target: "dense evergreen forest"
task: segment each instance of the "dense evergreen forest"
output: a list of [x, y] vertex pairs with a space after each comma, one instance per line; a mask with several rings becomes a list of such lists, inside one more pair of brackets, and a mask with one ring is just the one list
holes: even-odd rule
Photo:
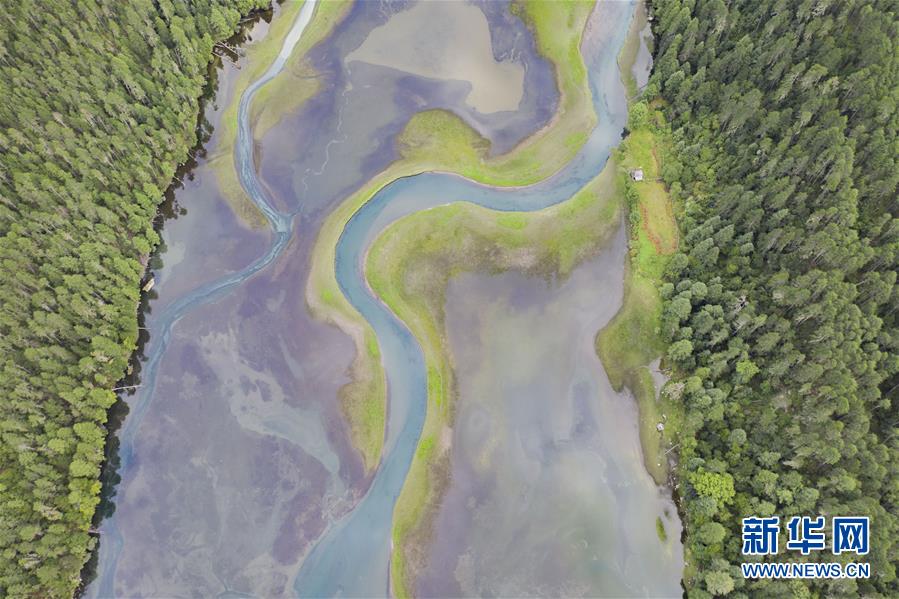
[[[667, 298], [662, 327], [670, 342], [667, 361], [676, 368], [671, 393], [683, 402], [686, 415], [681, 437], [679, 481], [687, 531], [686, 584], [690, 597], [732, 596], [898, 596], [899, 551], [899, 400], [899, 335], [897, 331], [899, 231], [897, 216], [897, 98], [899, 91], [896, 2], [872, 0], [756, 0], [725, 3], [721, 0], [652, 0], [658, 54], [649, 93], [662, 97], [674, 129], [680, 165], [663, 174], [682, 207], [683, 248], [673, 259], [663, 294]], [[872, 552], [867, 556], [833, 556], [829, 548], [804, 559], [869, 561], [873, 570], [870, 580], [745, 582], [736, 564], [742, 561], [740, 519], [749, 516], [813, 516], [870, 515]], [[800, 561], [802, 555], [784, 552], [785, 532], [776, 559]]]
[[94, 0], [57, 0], [50, 2], [3, 0], [0, 17], [0, 340], [0, 596], [71, 596], [78, 585], [80, 570], [94, 542], [88, 531], [97, 503], [107, 410], [116, 399], [112, 389], [125, 372], [138, 335], [136, 313], [144, 265], [157, 240], [152, 224], [164, 190], [195, 141], [198, 102], [215, 42], [232, 34], [244, 14], [269, 2], [261, 0], [130, 0], [126, 2]]

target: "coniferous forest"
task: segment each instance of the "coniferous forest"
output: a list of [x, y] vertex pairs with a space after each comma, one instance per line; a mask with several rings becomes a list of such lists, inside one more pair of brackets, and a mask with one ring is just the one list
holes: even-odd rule
[[71, 596], [79, 583], [79, 572], [94, 541], [88, 531], [98, 500], [107, 411], [115, 400], [114, 385], [123, 376], [138, 337], [136, 312], [144, 266], [158, 239], [152, 224], [164, 190], [194, 144], [198, 105], [214, 43], [233, 34], [243, 14], [269, 3], [257, 0], [187, 2], [183, 0], [3, 2], [0, 17], [0, 301], [0, 499], [0, 596]]
[[[687, 414], [681, 435], [679, 480], [687, 535], [685, 584], [691, 598], [725, 594], [761, 596], [896, 596], [899, 592], [899, 428], [899, 335], [897, 331], [899, 232], [897, 216], [897, 99], [899, 92], [897, 5], [890, 1], [842, 0], [724, 2], [720, 0], [653, 0], [657, 52], [651, 92], [664, 100], [674, 131], [681, 167], [664, 175], [682, 206], [683, 246], [669, 266], [663, 329], [669, 340], [668, 360], [677, 372], [671, 392], [682, 401]], [[740, 520], [745, 516], [870, 516], [872, 577], [867, 580], [745, 582], [740, 573]], [[833, 561], [829, 550], [809, 559]]]

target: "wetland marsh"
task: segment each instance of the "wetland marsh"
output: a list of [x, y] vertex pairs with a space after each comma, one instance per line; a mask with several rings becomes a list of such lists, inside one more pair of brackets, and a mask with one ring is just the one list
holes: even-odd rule
[[[174, 196], [186, 212], [163, 228], [164, 249], [155, 260], [156, 287], [144, 319], [149, 335], [139, 360], [141, 378], [120, 435], [122, 457], [113, 515], [101, 524], [98, 576], [88, 596], [157, 595], [353, 596], [461, 594], [677, 594], [682, 561], [677, 517], [666, 491], [654, 485], [641, 460], [636, 410], [630, 396], [611, 390], [591, 340], [621, 306], [626, 245], [613, 176], [598, 177], [622, 133], [628, 110], [617, 61], [635, 6], [625, 2], [574, 3], [552, 14], [539, 4], [512, 11], [507, 3], [361, 3], [345, 8], [287, 4], [280, 10], [294, 25], [254, 29], [240, 64], [274, 80], [239, 88], [236, 67], [223, 65], [216, 97], [205, 110], [214, 131], [190, 180]], [[435, 319], [390, 300], [390, 277], [374, 280], [366, 261], [377, 261], [385, 247], [381, 233], [459, 200], [471, 203], [522, 237], [513, 260], [442, 282]], [[527, 223], [576, 205], [566, 201], [588, 187], [595, 230], [560, 250], [551, 267], [529, 262]], [[476, 39], [461, 53], [444, 36], [423, 36], [437, 11]], [[266, 216], [264, 226], [238, 208], [243, 194]], [[286, 80], [311, 83], [315, 91], [292, 91]], [[659, 541], [655, 518], [663, 518], [668, 540]], [[234, 154], [237, 177], [222, 176]], [[502, 548], [515, 539], [520, 552], [504, 555]], [[304, 46], [305, 27], [321, 40]], [[226, 120], [238, 103], [236, 128]]]

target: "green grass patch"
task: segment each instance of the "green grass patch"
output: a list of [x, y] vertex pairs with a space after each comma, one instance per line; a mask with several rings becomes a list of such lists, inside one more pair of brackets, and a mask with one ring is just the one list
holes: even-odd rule
[[657, 517], [656, 522], [656, 529], [658, 537], [663, 543], [667, 541], [667, 533], [665, 529], [664, 524], [660, 517]]
[[678, 244], [678, 231], [672, 203], [661, 179], [660, 155], [663, 151], [658, 134], [648, 126], [631, 132], [621, 146], [619, 152], [622, 165], [628, 172], [641, 168], [644, 172], [644, 180], [639, 182], [629, 180], [628, 184], [639, 197], [639, 201], [634, 208], [640, 211], [640, 223], [645, 237], [640, 242], [650, 242], [655, 247], [649, 252], [644, 252], [645, 256], [668, 255], [676, 251]]
[[377, 340], [372, 330], [363, 331], [363, 343], [366, 350], [364, 354], [357, 354], [351, 366], [351, 381], [340, 389], [339, 398], [350, 428], [350, 434], [355, 447], [360, 453], [366, 470], [374, 468], [379, 461], [384, 438], [386, 418], [382, 397], [386, 394], [386, 380], [381, 369], [372, 368], [372, 364], [380, 364], [381, 355]]
[[639, 129], [630, 133], [620, 148], [625, 157], [622, 164], [625, 168], [640, 168], [644, 170], [646, 179], [651, 180], [659, 177], [659, 167], [654, 150], [656, 143], [655, 134], [648, 129]]
[[621, 308], [609, 324], [601, 330], [597, 338], [597, 351], [605, 368], [614, 389], [619, 392], [625, 384], [629, 373], [647, 364], [662, 354], [665, 346], [659, 334], [659, 324], [662, 306], [656, 282], [634, 273], [631, 265], [626, 275], [624, 300]]
[[452, 171], [464, 173], [469, 172], [478, 173], [482, 168], [481, 163], [489, 148], [489, 143], [457, 116], [449, 111], [437, 109], [417, 113], [409, 121], [397, 141], [400, 153], [404, 158], [413, 160], [428, 157], [452, 156]]
[[[419, 552], [430, 532], [419, 526], [430, 505], [427, 501], [408, 503], [403, 509], [394, 511], [392, 537], [395, 550], [391, 562], [391, 593], [395, 598], [412, 596], [409, 586], [408, 565], [414, 563], [414, 559], [396, 559], [405, 552], [397, 550], [411, 544]], [[402, 491], [421, 498], [434, 498], [439, 490], [434, 487], [434, 482], [445, 482], [448, 469], [448, 459], [434, 460], [439, 448], [437, 438], [433, 435], [422, 435]], [[419, 539], [416, 543], [408, 543], [417, 537]], [[417, 555], [416, 559], [423, 559], [423, 555]]]
[[497, 224], [503, 227], [519, 230], [524, 228], [529, 223], [525, 215], [518, 213], [505, 213], [497, 216], [496, 220]]
[[645, 466], [657, 484], [662, 485], [666, 483], [668, 471], [663, 432], [658, 431], [657, 424], [664, 421], [659, 404], [656, 399], [657, 391], [651, 374], [648, 368], [640, 367], [627, 373], [626, 385], [631, 391], [637, 403], [639, 414], [639, 428], [641, 444], [643, 450]]

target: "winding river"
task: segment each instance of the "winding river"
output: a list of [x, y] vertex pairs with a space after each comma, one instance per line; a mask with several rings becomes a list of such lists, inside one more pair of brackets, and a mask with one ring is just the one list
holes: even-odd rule
[[[388, 380], [390, 394], [387, 430], [382, 459], [367, 491], [351, 511], [329, 523], [302, 563], [292, 587], [300, 597], [387, 595], [393, 509], [411, 463], [423, 425], [427, 404], [426, 372], [421, 347], [406, 327], [373, 295], [364, 278], [363, 265], [367, 249], [386, 226], [409, 213], [457, 201], [467, 201], [500, 211], [534, 211], [566, 200], [601, 171], [626, 124], [627, 104], [616, 61], [634, 11], [635, 2], [605, 2], [592, 14], [581, 48], [587, 68], [598, 124], [574, 159], [562, 171], [535, 185], [518, 188], [497, 188], [482, 185], [454, 174], [432, 172], [397, 180], [384, 187], [349, 220], [336, 247], [336, 276], [343, 294], [376, 331]], [[313, 15], [316, 1], [305, 1], [277, 57], [264, 74], [244, 91], [239, 101], [237, 138], [234, 158], [241, 186], [266, 217], [271, 231], [268, 251], [242, 268], [176, 298], [154, 317], [154, 335], [158, 335], [145, 359], [141, 378], [143, 389], [119, 433], [122, 470], [135, 460], [134, 446], [136, 433], [153, 400], [159, 364], [169, 345], [173, 326], [188, 312], [222, 298], [274, 262], [294, 239], [294, 220], [300, 209], [281, 210], [257, 174], [249, 109], [258, 90], [281, 72]], [[107, 597], [115, 595], [115, 576], [124, 541], [114, 518], [104, 523], [98, 577], [88, 590], [88, 595]], [[127, 490], [119, 488], [119, 501]]]
[[603, 2], [600, 21], [595, 10], [581, 47], [588, 70], [598, 124], [576, 157], [557, 174], [532, 186], [508, 189], [485, 186], [451, 173], [427, 173], [398, 180], [384, 187], [349, 220], [338, 242], [335, 265], [338, 284], [352, 305], [366, 318], [377, 334], [390, 389], [390, 409], [383, 461], [366, 496], [348, 515], [332, 526], [306, 559], [294, 587], [300, 596], [363, 596], [381, 592], [388, 594], [388, 570], [393, 506], [402, 487], [422, 430], [427, 406], [427, 381], [422, 350], [411, 333], [370, 290], [364, 278], [364, 260], [366, 251], [380, 231], [394, 221], [416, 211], [462, 200], [500, 211], [534, 211], [564, 201], [600, 172], [620, 138], [627, 118], [626, 94], [620, 79], [617, 60], [634, 8], [634, 3]]

